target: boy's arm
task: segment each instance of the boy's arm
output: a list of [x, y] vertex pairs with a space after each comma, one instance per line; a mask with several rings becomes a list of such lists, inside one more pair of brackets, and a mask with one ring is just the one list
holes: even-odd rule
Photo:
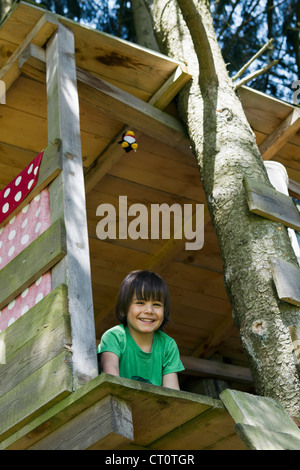
[[164, 387], [180, 390], [179, 382], [178, 380], [178, 376], [176, 372], [172, 372], [174, 373], [171, 373], [163, 375], [162, 380], [162, 384]]
[[116, 354], [111, 352], [106, 351], [101, 353], [100, 359], [101, 371], [104, 373], [110, 374], [112, 375], [119, 376], [119, 358]]

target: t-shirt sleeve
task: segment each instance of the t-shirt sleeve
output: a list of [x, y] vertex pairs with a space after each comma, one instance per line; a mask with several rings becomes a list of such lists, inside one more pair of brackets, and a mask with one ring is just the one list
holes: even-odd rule
[[175, 340], [171, 339], [171, 341], [166, 345], [166, 349], [164, 357], [163, 366], [163, 370], [162, 375], [164, 375], [175, 372], [179, 372], [185, 369], [181, 361], [179, 351], [176, 343]]
[[102, 335], [101, 340], [99, 346], [98, 344], [97, 353], [99, 354], [103, 352], [111, 352], [115, 353], [119, 358], [120, 356], [123, 348], [122, 341], [122, 335], [120, 335], [120, 332], [115, 330], [116, 329], [112, 329], [108, 330]]

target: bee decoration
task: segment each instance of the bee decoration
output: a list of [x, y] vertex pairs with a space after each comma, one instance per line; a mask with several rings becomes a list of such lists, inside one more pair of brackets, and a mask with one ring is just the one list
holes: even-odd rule
[[133, 150], [136, 151], [137, 147], [138, 149], [138, 144], [136, 143], [136, 139], [133, 131], [129, 130], [129, 131], [123, 133], [122, 136], [122, 140], [121, 140], [117, 143], [121, 144], [121, 145], [127, 153]]

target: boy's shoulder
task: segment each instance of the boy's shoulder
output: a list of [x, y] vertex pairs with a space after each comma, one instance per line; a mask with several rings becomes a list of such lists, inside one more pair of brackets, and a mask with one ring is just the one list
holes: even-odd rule
[[170, 336], [161, 330], [157, 330], [155, 333], [155, 334], [163, 344], [169, 345], [170, 344], [176, 344], [175, 340]]
[[106, 332], [102, 335], [105, 336], [111, 335], [124, 336], [125, 334], [125, 329], [123, 325], [121, 324], [119, 324], [105, 331]]

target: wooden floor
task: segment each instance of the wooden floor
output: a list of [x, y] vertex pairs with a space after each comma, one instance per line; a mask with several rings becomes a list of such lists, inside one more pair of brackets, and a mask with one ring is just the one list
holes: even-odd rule
[[[90, 416], [94, 407], [99, 405], [97, 413], [102, 422], [106, 421], [105, 433], [100, 440], [92, 445], [93, 449], [106, 450], [139, 450], [143, 449], [162, 450], [239, 450], [246, 449], [244, 445], [233, 429], [235, 423], [220, 400], [182, 391], [177, 391], [102, 374], [28, 424], [0, 444], [0, 449], [14, 450], [27, 449], [44, 450], [48, 448], [52, 450], [61, 448], [65, 449], [86, 446], [76, 437], [80, 436], [84, 424], [84, 437], [91, 435], [94, 424], [92, 420], [86, 420], [85, 416]], [[118, 434], [110, 428], [110, 411], [105, 408], [108, 396], [120, 402], [119, 413], [114, 417], [118, 421]], [[132, 424], [133, 430], [132, 440], [128, 437], [128, 429]], [[126, 415], [121, 420], [122, 408], [126, 410]], [[70, 441], [74, 438], [78, 440], [77, 445]], [[102, 411], [106, 409], [106, 415], [101, 415]]]

